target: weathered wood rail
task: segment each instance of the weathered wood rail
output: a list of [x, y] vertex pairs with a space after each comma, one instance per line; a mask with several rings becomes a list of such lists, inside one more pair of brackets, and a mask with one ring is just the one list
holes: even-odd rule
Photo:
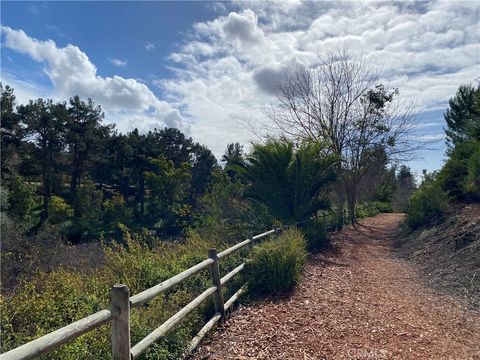
[[[111, 310], [103, 310], [75, 322], [0, 355], [0, 360], [23, 360], [30, 359], [49, 352], [77, 338], [85, 333], [110, 322], [112, 331], [111, 345], [112, 349], [112, 359], [117, 360], [129, 360], [138, 358], [147, 348], [164, 335], [200, 305], [213, 295], [216, 313], [204, 326], [193, 339], [188, 348], [187, 354], [193, 351], [213, 326], [224, 317], [226, 313], [245, 290], [245, 284], [224, 303], [223, 299], [222, 286], [245, 268], [244, 262], [222, 277], [219, 270], [219, 260], [247, 246], [251, 246], [258, 240], [280, 231], [280, 228], [275, 228], [247, 239], [219, 253], [214, 249], [209, 249], [208, 258], [184, 271], [144, 291], [132, 296], [127, 285], [120, 284], [112, 286], [111, 295]], [[132, 346], [130, 335], [130, 310], [147, 303], [160, 294], [200, 272], [208, 269], [210, 270], [212, 285], [139, 342]]]
[[[113, 360], [130, 360], [138, 358], [150, 346], [163, 336], [195, 309], [213, 295], [215, 308], [215, 313], [192, 340], [187, 350], [186, 355], [192, 352], [217, 322], [224, 318], [226, 313], [245, 291], [246, 283], [224, 303], [222, 288], [227, 282], [244, 269], [245, 263], [241, 264], [222, 277], [219, 271], [219, 260], [247, 246], [252, 247], [255, 242], [272, 234], [279, 232], [282, 228], [275, 228], [245, 240], [219, 253], [214, 249], [209, 250], [207, 259], [160, 283], [135, 295], [131, 296], [128, 286], [123, 284], [114, 285], [111, 290], [111, 310], [102, 310], [0, 355], [0, 360], [22, 360], [31, 359], [54, 350], [88, 332], [110, 322], [112, 331], [111, 346]], [[157, 296], [207, 268], [210, 271], [212, 286], [207, 289], [136, 344], [132, 346], [130, 335], [130, 313], [131, 309], [144, 305]], [[349, 218], [348, 211], [344, 210], [342, 216], [334, 212], [320, 214], [324, 227], [328, 230], [335, 230], [347, 223]]]

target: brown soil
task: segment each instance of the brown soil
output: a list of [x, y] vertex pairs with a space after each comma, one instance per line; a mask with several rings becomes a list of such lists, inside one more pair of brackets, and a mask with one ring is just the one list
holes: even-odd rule
[[195, 359], [413, 359], [480, 359], [480, 314], [458, 299], [437, 293], [422, 283], [415, 268], [407, 261], [398, 257], [394, 245], [402, 214], [383, 214], [363, 221], [357, 229], [349, 228], [332, 236], [335, 251], [314, 256], [306, 268], [303, 279], [290, 296], [275, 300], [267, 300], [239, 308], [199, 349], [194, 355]]
[[436, 226], [419, 230], [407, 236], [398, 237], [399, 254], [412, 261], [420, 271], [423, 281], [440, 292], [462, 297], [473, 309], [480, 309], [480, 204], [457, 204], [450, 208], [445, 221]]

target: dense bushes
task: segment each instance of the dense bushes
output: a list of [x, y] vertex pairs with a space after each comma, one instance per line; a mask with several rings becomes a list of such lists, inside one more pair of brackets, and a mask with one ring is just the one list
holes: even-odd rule
[[414, 229], [424, 224], [429, 225], [433, 225], [442, 220], [448, 199], [446, 194], [442, 189], [436, 181], [424, 184], [411, 196], [407, 205], [407, 224]]
[[438, 173], [426, 175], [423, 183], [420, 187], [411, 197], [406, 210], [407, 216], [407, 224], [412, 228], [416, 228], [422, 225], [432, 225], [442, 220], [446, 208], [449, 201], [478, 201], [480, 198], [480, 141], [474, 142], [466, 142], [458, 144], [455, 148], [450, 151], [449, 158], [442, 169]]
[[476, 198], [480, 198], [480, 141], [476, 143], [476, 149], [470, 158], [467, 164], [467, 175], [464, 187], [467, 192], [471, 194], [475, 194]]
[[287, 230], [278, 237], [263, 243], [254, 248], [247, 263], [247, 275], [249, 283], [249, 290], [255, 294], [275, 294], [290, 290], [298, 281], [300, 277], [302, 269], [307, 259], [306, 242], [302, 233], [297, 228], [292, 228]]
[[443, 189], [451, 196], [458, 199], [467, 200], [480, 199], [480, 189], [479, 184], [480, 180], [480, 141], [472, 141], [458, 144], [449, 154], [449, 158], [440, 172], [439, 171], [438, 179]]
[[424, 180], [422, 185], [410, 198], [407, 211], [407, 223], [412, 229], [424, 224], [430, 225], [441, 220], [445, 209], [449, 201], [467, 202], [480, 200], [480, 87], [475, 88], [470, 85], [463, 85], [458, 88], [457, 94], [449, 100], [449, 107], [444, 115], [447, 125], [445, 129], [448, 149], [446, 154], [448, 158], [443, 167], [438, 173], [430, 174], [424, 173]]
[[269, 213], [264, 205], [245, 201], [244, 196], [246, 185], [239, 181], [234, 181], [226, 174], [222, 172], [214, 172], [213, 179], [208, 190], [203, 196], [199, 198], [193, 220], [193, 225], [190, 229], [195, 229], [203, 238], [216, 239], [229, 243], [239, 242], [239, 238], [247, 237], [271, 227], [273, 221], [273, 217]]
[[[125, 226], [120, 226], [124, 245], [114, 244], [104, 248], [104, 261], [101, 267], [77, 270], [61, 267], [49, 272], [41, 272], [27, 281], [23, 281], [15, 292], [9, 295], [3, 293], [0, 299], [2, 330], [2, 350], [6, 351], [109, 306], [109, 294], [112, 284], [123, 283], [128, 285], [133, 295], [162, 281], [203, 260], [209, 248], [215, 247], [219, 250], [228, 245], [203, 239], [192, 231], [188, 240], [183, 243], [161, 242], [145, 238], [153, 235], [142, 235], [130, 233]], [[297, 283], [307, 257], [306, 242], [302, 233], [294, 227], [275, 238], [256, 246], [250, 254], [245, 274], [250, 284], [250, 290], [257, 294], [273, 294], [289, 290]], [[148, 306], [135, 309], [131, 314], [132, 344], [139, 341], [210, 285], [209, 273], [204, 271], [151, 301]], [[208, 301], [181, 323], [163, 339], [150, 347], [144, 359], [178, 359], [193, 336], [214, 312], [213, 303]], [[103, 326], [44, 356], [45, 359], [103, 359], [110, 357], [110, 341], [109, 326]], [[221, 273], [225, 274], [239, 264], [245, 253], [240, 252], [220, 261]], [[227, 284], [225, 291], [226, 299], [238, 288], [242, 277], [238, 277]]]
[[2, 189], [2, 198], [5, 203], [2, 206], [2, 210], [7, 212], [13, 219], [21, 223], [27, 224], [31, 223], [33, 210], [38, 205], [34, 194], [35, 190], [33, 186], [29, 185], [20, 175], [14, 175], [4, 181], [8, 187]]
[[[72, 270], [60, 268], [48, 273], [41, 273], [30, 280], [23, 282], [15, 293], [9, 296], [3, 293], [0, 299], [2, 330], [2, 351], [6, 351], [109, 306], [109, 294], [111, 286], [116, 283], [124, 283], [129, 286], [132, 294], [137, 293], [174, 275], [206, 258], [208, 248], [216, 246], [220, 249], [222, 244], [210, 242], [194, 236], [184, 244], [161, 242], [152, 250], [142, 243], [153, 242], [127, 232], [123, 234], [127, 246], [115, 245], [104, 249], [105, 261], [103, 266], [95, 269]], [[210, 284], [208, 271], [199, 274], [150, 302], [149, 306], [132, 310], [132, 343], [136, 343], [195, 297]], [[186, 344], [204, 323], [207, 316], [211, 315], [213, 308], [211, 303], [207, 302], [184, 321], [162, 340], [148, 351], [146, 359], [178, 359]], [[44, 357], [46, 359], [104, 359], [110, 357], [110, 340], [109, 327], [105, 326], [87, 334]], [[221, 262], [221, 270], [223, 275], [240, 262], [239, 255], [232, 255]], [[231, 288], [225, 291], [232, 293]]]

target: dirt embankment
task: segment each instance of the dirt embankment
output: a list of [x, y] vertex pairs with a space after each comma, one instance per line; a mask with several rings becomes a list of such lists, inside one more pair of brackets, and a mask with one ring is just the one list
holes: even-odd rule
[[420, 271], [422, 279], [430, 286], [443, 293], [450, 294], [464, 298], [473, 308], [480, 309], [480, 204], [455, 205], [449, 212], [446, 219], [438, 226], [426, 229], [419, 230], [407, 236], [398, 238], [398, 246], [400, 255], [412, 261]]

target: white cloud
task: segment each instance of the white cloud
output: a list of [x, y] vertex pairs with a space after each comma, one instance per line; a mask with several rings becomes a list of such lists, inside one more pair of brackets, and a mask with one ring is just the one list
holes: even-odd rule
[[430, 122], [426, 123], [419, 123], [414, 125], [414, 128], [421, 129], [419, 128], [436, 127], [442, 127], [446, 124], [443, 122]]
[[109, 62], [118, 67], [123, 67], [127, 65], [127, 62], [119, 59], [110, 59], [109, 57]]
[[[123, 131], [137, 127], [148, 128], [168, 126], [183, 128], [183, 118], [179, 111], [166, 102], [161, 100], [144, 84], [134, 79], [126, 79], [120, 76], [104, 77], [97, 75], [97, 69], [85, 53], [76, 46], [70, 44], [62, 48], [58, 47], [53, 40], [42, 41], [29, 37], [23, 30], [14, 30], [5, 26], [1, 27], [5, 39], [3, 44], [12, 50], [29, 56], [37, 62], [46, 64], [44, 71], [51, 81], [54, 89], [51, 97], [64, 100], [76, 94], [85, 98], [91, 98], [105, 109], [107, 116], [107, 120], [114, 121], [118, 124], [118, 128]], [[14, 83], [10, 84], [15, 88], [19, 83], [12, 79]], [[38, 96], [45, 97], [45, 93]]]
[[[225, 14], [211, 21], [196, 23], [181, 48], [169, 57], [176, 63], [175, 78], [157, 82], [172, 100], [182, 107], [193, 121], [192, 135], [212, 148], [217, 155], [222, 153], [227, 143], [235, 141], [247, 142], [253, 135], [241, 127], [246, 120], [253, 124], [260, 123], [264, 118], [261, 109], [263, 105], [273, 102], [274, 82], [293, 67], [312, 66], [317, 60], [316, 53], [344, 46], [357, 55], [364, 56], [373, 65], [383, 69], [380, 80], [392, 87], [398, 87], [402, 96], [415, 100], [421, 111], [445, 108], [450, 97], [454, 95], [459, 84], [479, 81], [480, 35], [478, 24], [480, 4], [472, 2], [304, 2], [297, 1], [280, 2], [239, 1], [228, 5]], [[211, 137], [213, 131], [218, 135]]]
[[[168, 57], [173, 63], [172, 78], [164, 79], [155, 78], [153, 82], [162, 89], [169, 103], [159, 100], [147, 86], [137, 80], [118, 77], [100, 77], [86, 54], [72, 44], [59, 49], [53, 41], [40, 41], [30, 38], [21, 31], [4, 28], [8, 47], [47, 64], [46, 71], [52, 82], [56, 93], [67, 97], [77, 93], [83, 96], [90, 96], [120, 119], [121, 126], [127, 129], [139, 124], [147, 128], [156, 123], [180, 123], [183, 117], [172, 107], [181, 108], [195, 140], [205, 144], [218, 156], [222, 154], [227, 143], [238, 141], [246, 143], [254, 137], [243, 125], [247, 122], [256, 125], [265, 119], [261, 107], [274, 101], [274, 82], [286, 72], [294, 68], [308, 67], [315, 64], [318, 52], [346, 46], [355, 54], [365, 56], [370, 63], [383, 69], [381, 80], [391, 87], [398, 87], [402, 96], [415, 100], [421, 111], [444, 109], [460, 84], [479, 81], [480, 31], [478, 24], [480, 6], [478, 2], [442, 1], [363, 2], [359, 1], [271, 1], [239, 1], [232, 3], [209, 4], [221, 15], [210, 21], [196, 23], [175, 52]], [[433, 124], [418, 127], [426, 130], [435, 129]], [[441, 136], [439, 128], [433, 136], [437, 138]], [[148, 52], [150, 42], [143, 45]], [[425, 124], [434, 122], [426, 118]]]
[[155, 50], [156, 46], [152, 43], [148, 42], [149, 43], [144, 44], [144, 48], [148, 51], [150, 52], [151, 51]]
[[419, 141], [430, 142], [435, 142], [440, 141], [445, 139], [445, 133], [438, 133], [434, 134], [425, 134], [416, 136], [415, 139]]
[[30, 100], [43, 97], [44, 98], [53, 98], [54, 96], [52, 90], [44, 86], [32, 83], [32, 82], [24, 80], [18, 76], [2, 68], [1, 75], [1, 81], [4, 85], [8, 84], [14, 88], [14, 92], [16, 99], [17, 104], [27, 104]]
[[258, 21], [257, 17], [255, 13], [249, 9], [248, 9], [240, 13], [231, 12], [227, 17], [224, 22], [222, 28], [225, 34], [231, 39], [237, 39], [243, 42], [254, 43], [258, 42], [263, 35], [257, 26]]

